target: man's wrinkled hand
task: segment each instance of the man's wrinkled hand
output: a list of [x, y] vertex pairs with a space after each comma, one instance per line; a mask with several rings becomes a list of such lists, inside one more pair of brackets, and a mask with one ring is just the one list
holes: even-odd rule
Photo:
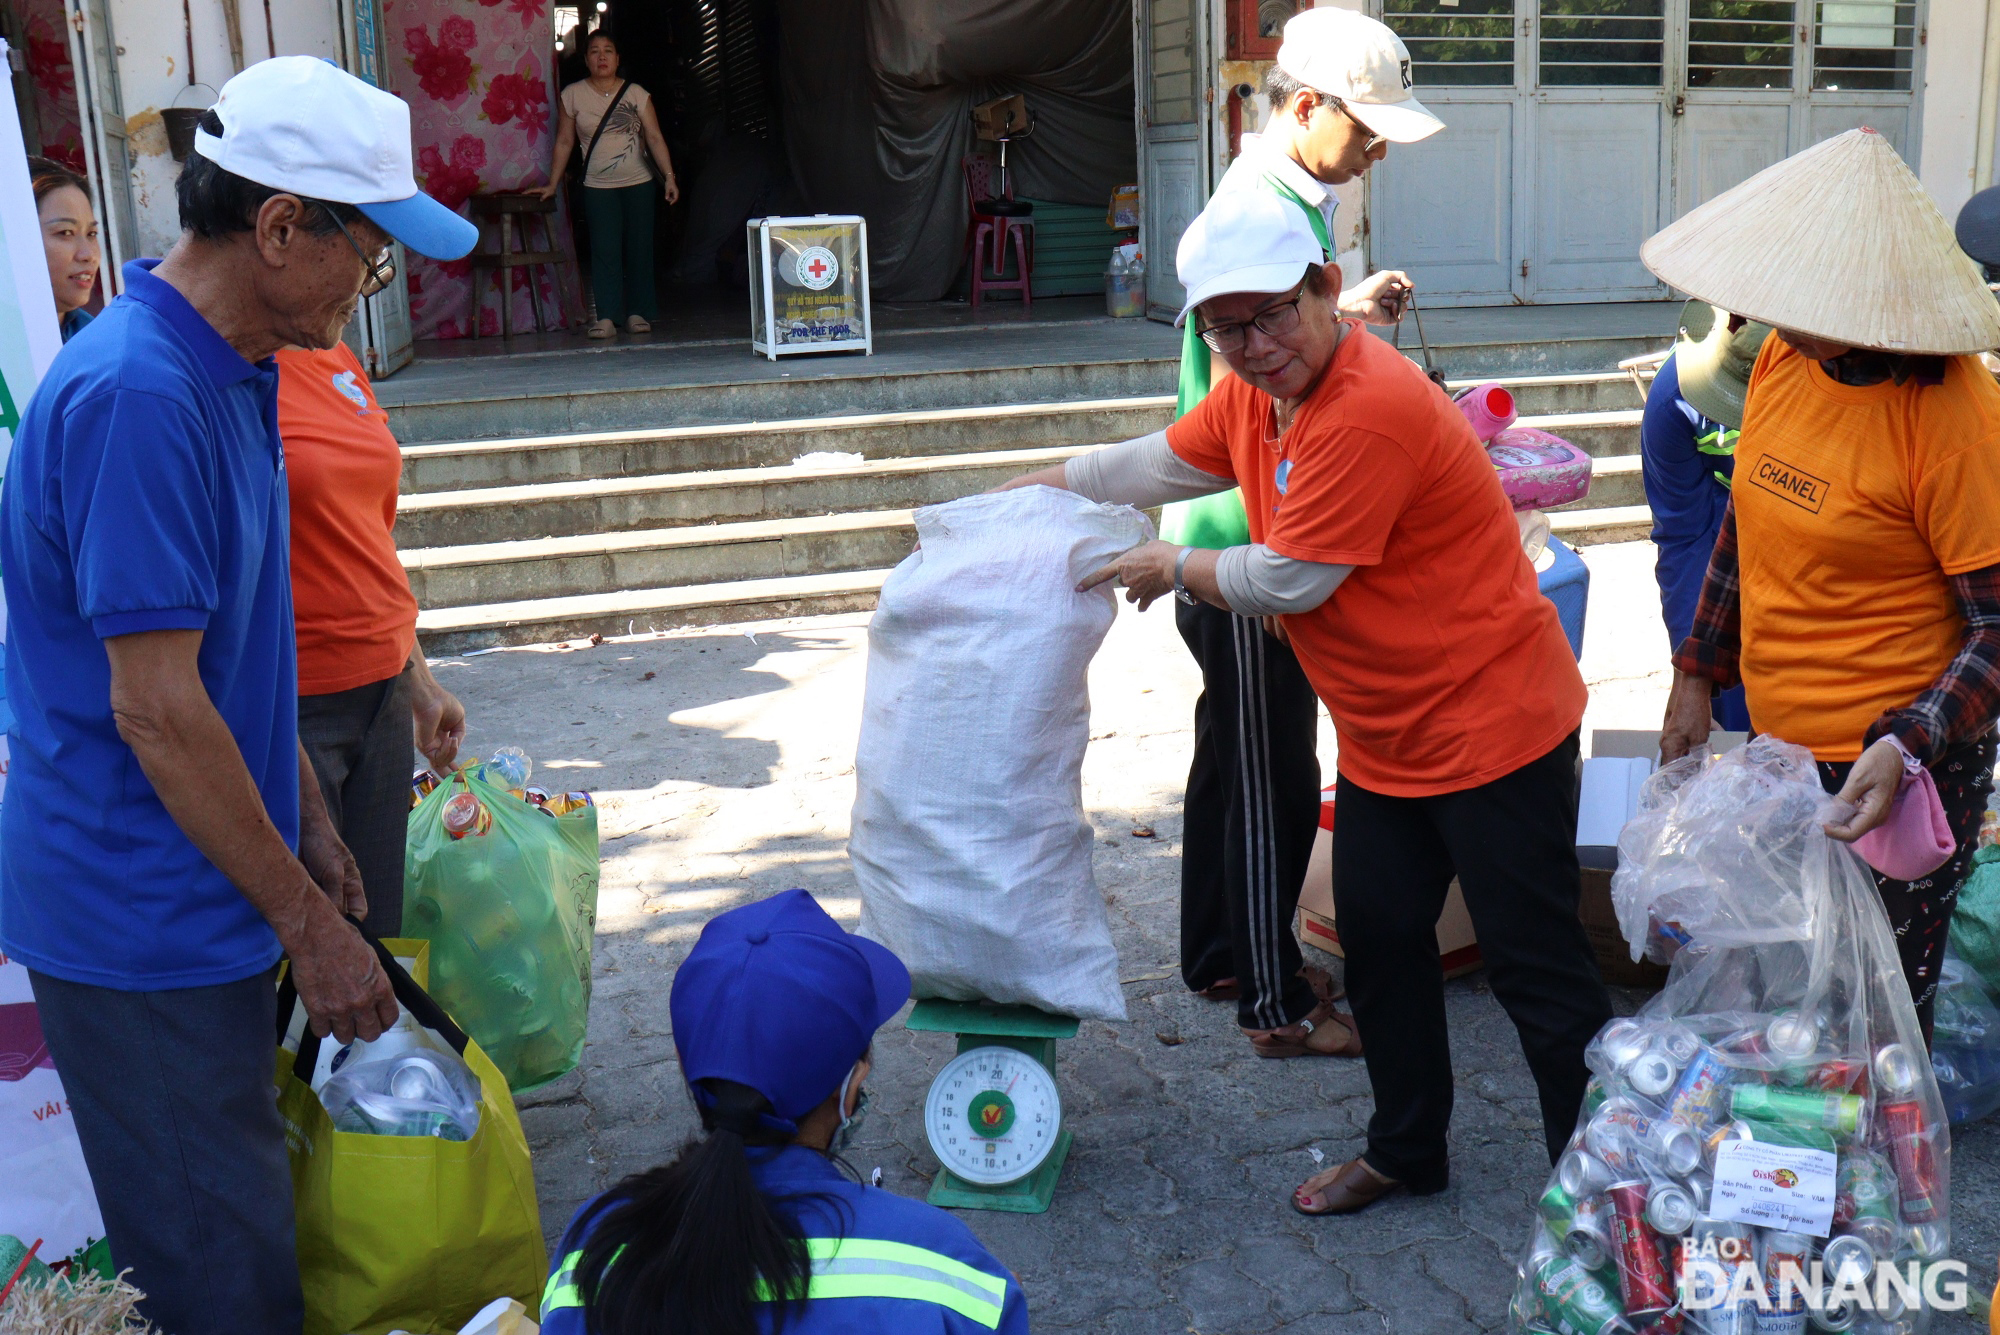
[[314, 1033], [345, 1045], [355, 1039], [373, 1040], [395, 1023], [399, 1013], [392, 986], [373, 950], [354, 927], [332, 913], [309, 907], [306, 924], [298, 941], [289, 943], [292, 975]]
[[366, 919], [368, 906], [357, 862], [339, 835], [325, 819], [314, 820], [307, 814], [300, 830], [298, 857], [312, 878], [340, 914], [358, 919]]
[[1337, 305], [1343, 316], [1362, 319], [1365, 323], [1384, 326], [1397, 324], [1403, 318], [1414, 285], [1408, 274], [1397, 269], [1375, 273], [1341, 294]]
[[1680, 759], [1696, 748], [1708, 744], [1713, 725], [1713, 686], [1708, 680], [1676, 671], [1663, 723], [1660, 750], [1663, 765]]

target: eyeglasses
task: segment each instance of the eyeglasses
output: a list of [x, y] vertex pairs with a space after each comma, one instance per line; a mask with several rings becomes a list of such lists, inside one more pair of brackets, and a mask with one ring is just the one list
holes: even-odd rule
[[1365, 155], [1372, 152], [1379, 146], [1389, 142], [1386, 136], [1375, 132], [1351, 112], [1341, 98], [1329, 95], [1325, 101], [1367, 135], [1361, 151]]
[[1295, 330], [1300, 322], [1299, 304], [1303, 296], [1303, 284], [1288, 300], [1265, 309], [1248, 321], [1210, 325], [1200, 330], [1200, 338], [1214, 352], [1226, 354], [1240, 350], [1245, 344], [1249, 327], [1253, 325], [1261, 332], [1274, 338]]
[[372, 257], [362, 249], [331, 206], [325, 202], [301, 197], [302, 201], [322, 208], [366, 267], [367, 272], [358, 294], [364, 298], [373, 296], [384, 290], [394, 281], [397, 271], [393, 259], [394, 251], [393, 242], [386, 245]]

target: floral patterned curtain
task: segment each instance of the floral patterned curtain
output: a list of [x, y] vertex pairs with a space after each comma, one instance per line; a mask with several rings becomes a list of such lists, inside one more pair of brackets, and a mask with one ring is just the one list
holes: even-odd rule
[[63, 163], [82, 174], [87, 171], [81, 132], [80, 117], [62, 0], [11, 0], [20, 31], [24, 33], [29, 74], [34, 91], [36, 116], [42, 141], [42, 155]]
[[[511, 191], [547, 183], [554, 136], [553, 30], [546, 0], [382, 0], [385, 67], [390, 89], [411, 104], [418, 183], [441, 202], [470, 215], [465, 202], [475, 193]], [[468, 260], [437, 262], [411, 255], [409, 283], [415, 337], [459, 338], [473, 333], [473, 270]], [[579, 320], [584, 309], [574, 264], [562, 266], [560, 302], [546, 265], [533, 270], [544, 323]], [[515, 331], [535, 328], [527, 268], [512, 269], [510, 324]], [[479, 304], [477, 331], [483, 335], [500, 333], [493, 269], [478, 272]], [[574, 253], [566, 204], [554, 218], [557, 246]], [[488, 227], [483, 249], [495, 248], [497, 227]], [[541, 249], [539, 220], [527, 249]]]

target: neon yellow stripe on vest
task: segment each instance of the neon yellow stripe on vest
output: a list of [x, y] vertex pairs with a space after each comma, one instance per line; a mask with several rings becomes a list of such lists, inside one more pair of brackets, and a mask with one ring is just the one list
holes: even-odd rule
[[541, 1318], [545, 1322], [551, 1314], [560, 1309], [582, 1307], [581, 1295], [574, 1282], [575, 1272], [583, 1256], [582, 1250], [575, 1250], [564, 1256], [558, 1269], [549, 1277], [542, 1296], [541, 1307]]
[[[1006, 1291], [1005, 1280], [939, 1253], [911, 1245], [872, 1239], [809, 1238], [805, 1242], [813, 1268], [806, 1299], [876, 1298], [918, 1301], [945, 1307], [988, 1328], [999, 1328]], [[773, 1301], [775, 1296], [767, 1284], [758, 1283], [758, 1301]]]

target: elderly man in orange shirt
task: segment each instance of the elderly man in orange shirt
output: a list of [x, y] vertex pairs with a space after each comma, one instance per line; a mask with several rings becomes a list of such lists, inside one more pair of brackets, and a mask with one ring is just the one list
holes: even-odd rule
[[1419, 1195], [1444, 1189], [1453, 1085], [1435, 924], [1455, 873], [1480, 939], [1493, 991], [1514, 1021], [1538, 1088], [1551, 1163], [1571, 1134], [1587, 1079], [1582, 1052], [1612, 1011], [1576, 912], [1580, 890], [1574, 843], [1576, 759], [1586, 691], [1552, 605], [1542, 598], [1496, 474], [1462, 415], [1417, 367], [1336, 311], [1341, 279], [1296, 208], [1256, 192], [1216, 198], [1183, 238], [1178, 258], [1189, 318], [1232, 373], [1168, 430], [1081, 456], [1011, 483], [1061, 486], [1097, 500], [1145, 506], [1242, 487], [1252, 542], [1216, 552], [1155, 541], [1135, 549], [1088, 581], [1119, 580], [1142, 608], [1167, 594], [1278, 619], [1338, 730], [1335, 900], [1348, 957], [1346, 982], [1377, 1102], [1364, 1153], [1303, 1183], [1291, 1204], [1304, 1214], [1352, 1213], [1400, 1186]]

